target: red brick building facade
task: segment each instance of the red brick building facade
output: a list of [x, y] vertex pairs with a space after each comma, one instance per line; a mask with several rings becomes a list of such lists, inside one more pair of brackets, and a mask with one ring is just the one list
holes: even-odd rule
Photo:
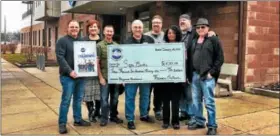
[[279, 2], [275, 1], [265, 2], [261, 1], [255, 2], [257, 1], [248, 1], [244, 11], [246, 15], [245, 18], [245, 23], [246, 30], [244, 34], [245, 51], [244, 72], [244, 86], [257, 86], [273, 82], [279, 82], [279, 21]]

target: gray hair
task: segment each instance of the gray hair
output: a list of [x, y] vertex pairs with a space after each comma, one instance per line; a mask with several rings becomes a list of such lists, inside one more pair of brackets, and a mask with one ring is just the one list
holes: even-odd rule
[[135, 24], [140, 24], [143, 28], [144, 26], [142, 21], [137, 19], [138, 20], [134, 20], [132, 23], [131, 27]]

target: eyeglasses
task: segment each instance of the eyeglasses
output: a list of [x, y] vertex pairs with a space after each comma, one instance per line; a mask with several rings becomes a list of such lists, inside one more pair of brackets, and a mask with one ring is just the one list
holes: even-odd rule
[[197, 26], [196, 29], [205, 29], [207, 27], [205, 26]]
[[152, 24], [162, 24], [162, 22], [152, 22]]

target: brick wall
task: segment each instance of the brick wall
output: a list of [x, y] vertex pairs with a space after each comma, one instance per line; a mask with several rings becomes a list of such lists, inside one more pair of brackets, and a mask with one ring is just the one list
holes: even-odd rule
[[[39, 37], [39, 33], [38, 35], [39, 29], [42, 34], [42, 29], [44, 28], [44, 24], [42, 23], [37, 24], [32, 26], [32, 31], [37, 31], [37, 36], [36, 38], [32, 32], [32, 40], [33, 46], [37, 46], [41, 46], [42, 44], [42, 39], [40, 41], [40, 45], [39, 44], [39, 39], [40, 38], [42, 38], [41, 34], [40, 33], [40, 37]], [[29, 38], [28, 34], [30, 31], [30, 26], [27, 27], [25, 27], [20, 30], [21, 35], [22, 34], [25, 34], [24, 39], [26, 42], [26, 43], [22, 45], [22, 47], [31, 45], [29, 43]], [[35, 45], [35, 43], [33, 43], [33, 38], [34, 38], [38, 39], [35, 41], [37, 41]]]
[[[58, 37], [61, 37], [67, 34], [67, 26], [68, 28], [67, 24], [71, 19], [72, 21], [72, 15], [73, 14], [66, 14], [61, 16], [58, 22], [59, 28], [58, 33], [59, 33]], [[81, 28], [85, 28], [83, 30], [83, 35], [87, 34], [86, 33], [86, 23], [87, 25], [86, 21], [90, 19], [95, 19], [95, 15], [91, 14], [74, 14], [74, 18], [73, 19], [74, 19], [80, 22], [83, 22], [83, 26], [81, 26]]]
[[272, 82], [279, 82], [279, 2], [275, 1], [266, 2], [262, 1], [248, 1], [245, 11], [247, 15], [246, 18], [246, 39], [245, 44], [246, 48], [245, 59], [245, 75], [244, 82], [246, 87], [258, 86], [268, 84]]
[[[239, 18], [239, 2], [183, 2], [179, 3], [179, 2], [168, 3], [160, 1], [162, 2], [157, 2], [150, 7], [151, 17], [156, 14], [161, 15], [164, 19], [163, 24], [163, 28], [165, 29], [172, 25], [178, 25], [179, 16], [183, 13], [188, 13], [192, 15], [192, 24], [194, 25], [199, 17], [204, 17], [208, 19], [210, 24], [210, 28], [218, 34], [220, 39], [223, 46], [224, 53], [225, 59], [225, 63], [233, 63], [238, 64], [244, 62], [238, 62], [238, 50]], [[233, 77], [233, 89], [237, 89], [237, 77]]]
[[[204, 2], [199, 4], [196, 2], [190, 2], [190, 8], [184, 12], [192, 14], [192, 25], [196, 24], [197, 20], [199, 17], [203, 17], [207, 18], [210, 24], [210, 29], [217, 33], [222, 44], [224, 53], [225, 61], [225, 63], [231, 63], [238, 64], [243, 62], [238, 62], [238, 54], [239, 56], [238, 47], [239, 21], [239, 2], [231, 2], [227, 1], [229, 2]], [[237, 89], [237, 76], [233, 78], [233, 89]]]

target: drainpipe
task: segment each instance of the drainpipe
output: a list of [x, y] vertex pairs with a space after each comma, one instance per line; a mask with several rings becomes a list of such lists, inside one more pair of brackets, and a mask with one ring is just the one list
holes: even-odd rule
[[244, 90], [244, 77], [245, 72], [244, 74], [245, 67], [244, 69], [245, 59], [245, 49], [244, 44], [245, 46], [243, 34], [245, 32], [243, 31], [246, 26], [242, 26], [247, 23], [244, 23], [244, 1], [240, 1], [239, 6], [239, 24], [238, 45], [238, 53], [237, 57], [239, 68], [238, 66], [237, 85], [237, 89], [240, 90]]

